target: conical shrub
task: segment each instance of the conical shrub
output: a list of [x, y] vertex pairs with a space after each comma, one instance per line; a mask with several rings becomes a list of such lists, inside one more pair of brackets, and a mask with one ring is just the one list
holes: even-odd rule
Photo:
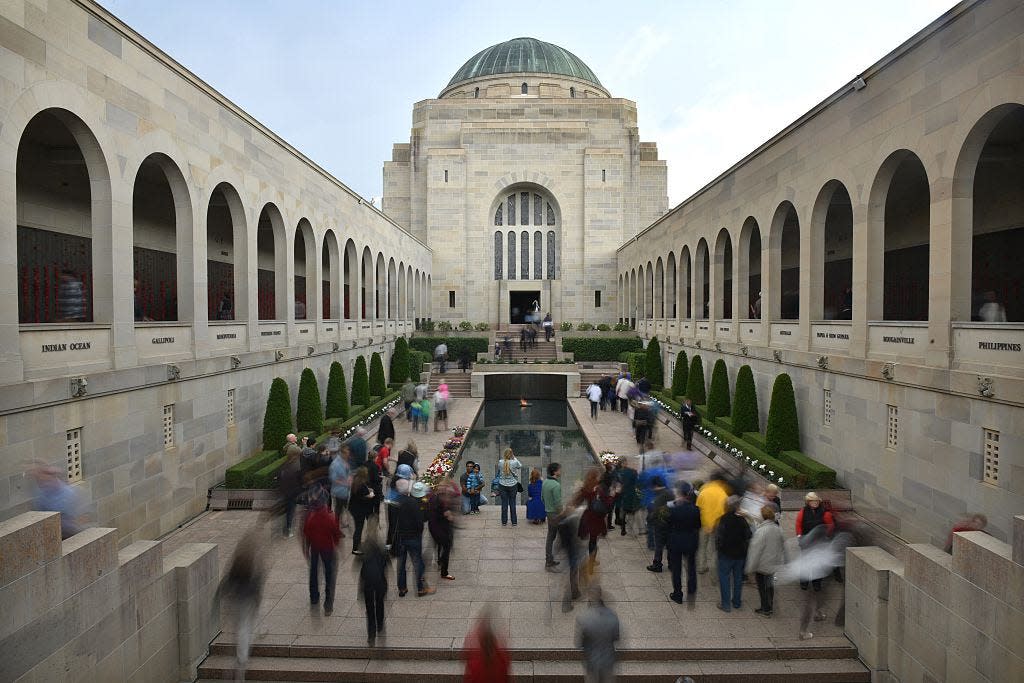
[[366, 361], [364, 356], [358, 356], [355, 362], [353, 373], [351, 401], [351, 405], [357, 405], [365, 407], [369, 405], [369, 382]]
[[267, 401], [263, 425], [263, 450], [279, 452], [283, 448], [287, 436], [293, 429], [289, 387], [283, 378], [275, 378], [272, 382]]
[[346, 421], [349, 416], [349, 399], [345, 375], [342, 365], [335, 361], [330, 366], [326, 397], [326, 415], [327, 419], [338, 418]]
[[386, 383], [383, 365], [381, 357], [378, 352], [374, 352], [371, 356], [369, 375], [369, 392], [371, 396], [383, 396], [386, 392]]
[[685, 395], [687, 389], [688, 369], [688, 359], [685, 350], [681, 350], [678, 352], [673, 374], [671, 389], [671, 397], [677, 399], [681, 396]]
[[732, 411], [732, 424], [734, 433], [739, 436], [748, 432], [759, 432], [759, 417], [756, 390], [751, 368], [747, 365], [743, 365], [737, 374]]
[[712, 421], [719, 417], [728, 417], [731, 412], [731, 406], [727, 370], [724, 360], [719, 359], [714, 363], [707, 405], [707, 418]]
[[706, 394], [706, 388], [702, 360], [700, 355], [695, 355], [692, 359], [688, 374], [687, 383], [687, 388], [685, 395], [693, 401], [694, 405], [704, 405], [707, 399]]
[[769, 455], [776, 456], [782, 451], [800, 449], [798, 417], [792, 380], [788, 374], [784, 373], [778, 376], [774, 382], [769, 410], [765, 436], [765, 449]]
[[404, 383], [409, 376], [409, 347], [404, 337], [398, 337], [395, 342], [390, 361], [389, 376], [391, 384], [399, 384]]
[[661, 390], [664, 385], [664, 370], [660, 346], [657, 335], [650, 340], [646, 349], [645, 365], [646, 377], [651, 384], [653, 390]]
[[323, 430], [323, 413], [320, 394], [316, 378], [311, 368], [305, 368], [301, 374], [297, 399], [296, 424], [298, 431], [310, 431], [320, 434]]

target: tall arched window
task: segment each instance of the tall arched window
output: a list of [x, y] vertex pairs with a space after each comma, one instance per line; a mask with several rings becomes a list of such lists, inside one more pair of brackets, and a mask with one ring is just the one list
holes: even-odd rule
[[[541, 192], [516, 190], [503, 192], [494, 203], [494, 226], [507, 228], [496, 230], [494, 240], [494, 279], [531, 279], [531, 257], [532, 257], [532, 279], [556, 279], [560, 270], [557, 265], [557, 241], [560, 222], [553, 199]], [[548, 225], [546, 233], [540, 230], [533, 230], [531, 249], [531, 231], [526, 229], [518, 230], [513, 228]], [[520, 248], [515, 247], [518, 238]], [[519, 266], [515, 266], [518, 258]]]
[[508, 256], [508, 280], [515, 280], [517, 275], [516, 266], [516, 233], [513, 231], [509, 231], [507, 236]]
[[[503, 276], [503, 233], [497, 230], [494, 234], [494, 280], [501, 280]], [[499, 213], [501, 208], [499, 205]]]
[[575, 98], [576, 96], [576, 92], [574, 87], [570, 87], [570, 98]]
[[525, 95], [528, 94], [528, 86], [526, 82], [521, 83], [521, 94]]
[[[529, 231], [522, 231], [520, 235], [520, 267], [521, 269], [520, 278], [524, 280], [530, 279], [530, 272], [529, 261], [530, 257], [529, 242]], [[524, 197], [527, 195], [524, 192]]]

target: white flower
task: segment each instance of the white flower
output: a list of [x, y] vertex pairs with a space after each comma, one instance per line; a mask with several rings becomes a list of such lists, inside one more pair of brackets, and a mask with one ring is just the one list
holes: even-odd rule
[[770, 476], [774, 477], [775, 473], [774, 470], [768, 470], [768, 472]]
[[784, 478], [780, 476], [778, 479], [778, 483], [782, 484], [783, 482], [784, 484]]

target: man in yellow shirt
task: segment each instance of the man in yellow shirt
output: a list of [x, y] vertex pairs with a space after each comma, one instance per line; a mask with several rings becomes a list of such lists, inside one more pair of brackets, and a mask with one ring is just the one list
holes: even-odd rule
[[[722, 474], [715, 472], [708, 483], [702, 486], [697, 497], [696, 504], [700, 511], [701, 525], [698, 564], [698, 572], [707, 573], [709, 566], [713, 568], [716, 562], [717, 554], [714, 536], [719, 519], [724, 515], [726, 507], [726, 501], [730, 493], [729, 488]], [[718, 576], [713, 572], [713, 578]]]

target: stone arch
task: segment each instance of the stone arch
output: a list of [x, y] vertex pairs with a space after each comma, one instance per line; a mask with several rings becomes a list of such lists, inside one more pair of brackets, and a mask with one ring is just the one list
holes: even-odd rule
[[194, 289], [193, 252], [193, 212], [189, 186], [177, 162], [164, 152], [152, 152], [143, 159], [134, 175], [132, 204], [133, 228], [133, 278], [135, 321], [190, 321], [194, 319], [193, 293]]
[[977, 120], [966, 136], [956, 159], [952, 189], [952, 222], [950, 291], [952, 320], [972, 320], [991, 323], [1024, 321], [1024, 285], [1021, 278], [1020, 256], [1024, 251], [1024, 154], [1020, 151], [1024, 143], [1024, 105], [1010, 101], [990, 109]]
[[707, 320], [710, 314], [710, 254], [706, 238], [701, 238], [697, 243], [695, 259], [694, 295], [695, 318], [699, 320]]
[[349, 238], [345, 243], [343, 257], [342, 276], [343, 286], [342, 290], [343, 302], [343, 315], [346, 320], [354, 320], [359, 318], [359, 293], [360, 287], [358, 250], [353, 240]]
[[[83, 120], [69, 110], [55, 107], [41, 110], [24, 122], [11, 148], [19, 150], [17, 155], [2, 155], [14, 164], [7, 176], [13, 184], [10, 196], [15, 197], [4, 233], [8, 245], [15, 244], [17, 249], [7, 249], [0, 258], [5, 274], [2, 290], [17, 298], [18, 321], [23, 323], [111, 321], [113, 313], [112, 244], [112, 205], [109, 167], [97, 138]], [[76, 213], [85, 218], [64, 225], [61, 219], [70, 212], [54, 210], [55, 196], [76, 196], [62, 201], [77, 207]], [[48, 156], [30, 149], [38, 146], [51, 147], [71, 158], [64, 169], [58, 168], [58, 158], [47, 163]]]
[[397, 272], [395, 259], [392, 257], [388, 259], [387, 272], [387, 319], [392, 320], [398, 318], [398, 295]]
[[680, 282], [681, 292], [680, 297], [682, 318], [686, 319], [693, 319], [693, 307], [692, 302], [693, 298], [692, 277], [692, 260], [689, 247], [684, 245], [680, 253], [679, 265], [680, 271]]
[[399, 261], [397, 275], [397, 311], [398, 319], [403, 321], [408, 319], [407, 297], [406, 278], [406, 270], [404, 261]]
[[814, 202], [810, 224], [809, 247], [811, 251], [811, 260], [809, 314], [811, 320], [851, 320], [853, 307], [852, 283], [853, 279], [853, 216], [852, 201], [845, 184], [833, 178], [823, 186]]
[[716, 298], [714, 305], [714, 318], [719, 320], [734, 319], [733, 302], [733, 289], [734, 285], [732, 237], [726, 228], [722, 228], [719, 232], [715, 243], [714, 264], [714, 271]]
[[287, 320], [290, 303], [287, 299], [287, 265], [286, 234], [284, 221], [280, 211], [274, 203], [268, 202], [262, 207], [257, 224], [257, 286], [258, 320]]
[[343, 301], [342, 294], [341, 256], [337, 235], [333, 229], [329, 228], [325, 230], [321, 252], [321, 277], [322, 319], [327, 320], [339, 320], [342, 316]]
[[317, 301], [316, 262], [317, 257], [316, 242], [312, 226], [307, 218], [301, 218], [297, 224], [292, 241], [293, 247], [293, 268], [294, 300], [292, 308], [295, 320], [315, 320], [317, 316]]
[[924, 165], [915, 153], [905, 148], [894, 152], [882, 163], [872, 183], [868, 208], [868, 320], [927, 320], [929, 300], [930, 187]]
[[737, 314], [750, 319], [760, 319], [762, 311], [762, 280], [761, 255], [762, 249], [760, 229], [756, 219], [750, 215], [741, 226], [738, 246], [739, 264], [739, 271], [736, 276], [737, 300], [741, 309]]
[[768, 320], [797, 320], [800, 315], [800, 231], [798, 215], [792, 202], [784, 199], [775, 210], [769, 232], [769, 250], [771, 254], [769, 272], [769, 290], [770, 294]]
[[675, 253], [670, 251], [667, 262], [666, 273], [665, 275], [666, 279], [664, 290], [667, 296], [665, 303], [665, 315], [670, 318], [675, 319], [678, 317], [678, 282], [677, 265]]
[[654, 269], [651, 261], [649, 260], [646, 266], [645, 272], [643, 305], [644, 307], [644, 318], [650, 321], [654, 316]]
[[248, 237], [245, 208], [235, 186], [226, 180], [215, 183], [206, 204], [206, 260], [207, 310], [208, 320], [246, 320], [248, 316]]
[[387, 288], [387, 270], [383, 252], [378, 252], [375, 265], [375, 286], [374, 307], [376, 320], [385, 320], [387, 316], [388, 295]]
[[364, 246], [360, 263], [360, 286], [361, 320], [374, 320], [376, 316], [376, 311], [374, 307], [375, 298], [374, 271], [374, 260], [369, 246]]
[[[637, 296], [638, 292], [638, 281], [636, 268], [633, 268], [630, 273], [629, 295], [630, 303], [630, 310], [629, 312], [631, 328], [635, 328], [637, 319], [641, 314], [639, 307]], [[642, 275], [642, 266], [640, 269]]]
[[658, 318], [665, 318], [665, 277], [663, 259], [659, 256], [656, 261], [654, 280], [654, 316]]

